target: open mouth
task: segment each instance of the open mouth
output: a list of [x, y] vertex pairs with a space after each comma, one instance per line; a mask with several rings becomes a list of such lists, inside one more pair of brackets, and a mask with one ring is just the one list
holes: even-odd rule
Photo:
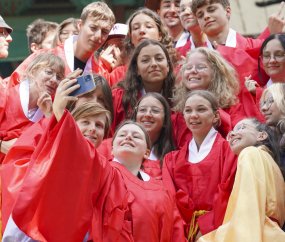
[[97, 140], [98, 139], [94, 136], [86, 135], [84, 135], [84, 137], [93, 143], [93, 142]]
[[191, 82], [192, 81], [200, 81], [202, 79], [200, 78], [190, 78], [187, 80]]
[[135, 146], [131, 143], [129, 142], [125, 142], [120, 145], [124, 147], [129, 147], [133, 148]]

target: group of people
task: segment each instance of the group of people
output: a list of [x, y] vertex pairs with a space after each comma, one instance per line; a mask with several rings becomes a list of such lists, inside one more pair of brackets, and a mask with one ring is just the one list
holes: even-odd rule
[[[145, 6], [132, 13], [126, 24], [116, 24], [114, 14], [105, 2], [93, 2], [83, 9], [80, 19], [68, 19], [59, 24], [38, 19], [27, 28], [30, 54], [9, 77], [0, 80], [0, 117], [1, 213], [2, 241], [77, 241], [179, 241], [204, 242], [285, 241], [285, 135], [285, 37], [282, 33], [285, 23], [282, 12], [285, 2], [281, 3], [277, 12], [270, 17], [268, 26], [257, 39], [245, 38], [229, 27], [231, 9], [229, 0], [146, 0]], [[12, 29], [0, 16], [0, 58], [7, 58]], [[93, 79], [95, 88], [79, 96], [69, 95], [80, 87], [77, 78], [89, 73]]]

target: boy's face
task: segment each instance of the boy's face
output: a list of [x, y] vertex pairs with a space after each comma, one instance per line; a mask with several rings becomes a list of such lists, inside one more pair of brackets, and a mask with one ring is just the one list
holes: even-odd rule
[[201, 29], [208, 36], [213, 36], [218, 34], [222, 32], [225, 28], [229, 29], [229, 19], [231, 15], [231, 8], [229, 7], [224, 8], [220, 3], [215, 3], [211, 4], [205, 5], [199, 8], [197, 8], [196, 16]]
[[178, 13], [180, 4], [180, 0], [162, 0], [160, 4], [160, 9], [157, 10], [157, 12], [161, 18], [163, 23], [165, 27], [170, 28], [176, 27], [177, 25], [181, 25], [181, 24]]
[[56, 31], [51, 31], [49, 32], [48, 32], [45, 38], [41, 44], [40, 47], [41, 45], [41, 49], [50, 49], [52, 48], [52, 44], [54, 40], [56, 33]]
[[78, 38], [78, 44], [80, 41], [80, 48], [85, 48], [83, 49], [87, 52], [92, 52], [92, 53], [99, 49], [104, 43], [108, 37], [109, 33], [110, 32], [112, 27], [109, 21], [99, 20], [93, 17], [89, 17], [85, 20], [84, 25], [81, 19], [78, 22], [79, 33]]

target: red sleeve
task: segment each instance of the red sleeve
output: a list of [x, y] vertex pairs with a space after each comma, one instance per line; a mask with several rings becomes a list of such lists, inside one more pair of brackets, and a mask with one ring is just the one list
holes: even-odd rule
[[41, 138], [43, 133], [47, 126], [49, 119], [42, 119], [33, 125], [22, 134], [7, 154], [5, 159], [1, 167], [1, 182], [2, 204], [2, 221], [3, 231], [4, 231], [10, 215], [12, 211], [12, 208], [20, 191], [23, 181], [25, 175], [31, 158], [33, 153]]
[[112, 138], [108, 138], [108, 139], [103, 140], [99, 147], [98, 146], [97, 150], [99, 153], [99, 154], [103, 156], [108, 160], [112, 159], [113, 161], [113, 155], [111, 155], [112, 151]]
[[260, 87], [256, 87], [256, 104], [258, 107], [259, 109], [260, 102], [262, 95], [262, 94], [264, 90], [264, 88]]
[[233, 129], [230, 115], [223, 110], [219, 108], [221, 121], [221, 125], [217, 128], [217, 131], [221, 134], [223, 138], [226, 138], [227, 134]]
[[120, 88], [115, 88], [117, 89], [112, 90], [113, 103], [114, 107], [114, 120], [112, 124], [111, 129], [113, 132], [113, 134], [116, 128], [125, 118], [125, 113], [124, 109], [122, 105], [122, 98], [124, 93], [124, 89]]
[[271, 35], [267, 26], [266, 28], [261, 34], [258, 38], [259, 39], [263, 41]]
[[147, 174], [153, 178], [157, 180], [162, 180], [162, 170], [160, 166], [160, 160], [150, 160], [148, 159], [143, 162], [144, 169], [143, 171]]
[[110, 73], [110, 85], [111, 87], [114, 86], [120, 81], [124, 79], [127, 69], [127, 65], [123, 65], [118, 67]]
[[92, 71], [97, 74], [102, 76], [106, 79], [110, 86], [111, 88], [112, 86], [112, 85], [110, 81], [110, 75], [108, 71], [102, 61], [101, 62], [99, 58], [99, 60], [96, 64], [95, 59], [93, 56], [92, 61]]
[[236, 171], [237, 165], [237, 161], [238, 157], [232, 152], [227, 142], [224, 140], [224, 157], [221, 158], [224, 159], [223, 174], [222, 172], [221, 182], [217, 188], [214, 196], [213, 207], [211, 211], [203, 215], [197, 219], [200, 229], [203, 235], [204, 235], [216, 229], [222, 225], [227, 206], [230, 195], [233, 187]]
[[190, 50], [191, 50], [191, 42], [189, 39], [186, 44], [184, 46], [176, 48], [177, 50], [182, 56], [186, 57], [187, 52]]
[[53, 116], [38, 145], [30, 162], [24, 182], [13, 209], [12, 217], [17, 225], [22, 231], [35, 240], [44, 241], [82, 241], [90, 227], [95, 204], [103, 187], [106, 186], [106, 182], [112, 168], [107, 160], [99, 155], [94, 146], [87, 140], [83, 136], [71, 115], [67, 110], [64, 114], [58, 124], [54, 116]]

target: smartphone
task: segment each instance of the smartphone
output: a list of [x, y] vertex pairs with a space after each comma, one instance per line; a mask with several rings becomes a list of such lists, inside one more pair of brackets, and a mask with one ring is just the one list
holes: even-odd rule
[[69, 94], [69, 96], [80, 96], [86, 93], [93, 91], [96, 87], [94, 79], [92, 74], [87, 74], [82, 76], [81, 76], [77, 78], [77, 82], [70, 86], [69, 88], [75, 85], [80, 84], [80, 87]]

